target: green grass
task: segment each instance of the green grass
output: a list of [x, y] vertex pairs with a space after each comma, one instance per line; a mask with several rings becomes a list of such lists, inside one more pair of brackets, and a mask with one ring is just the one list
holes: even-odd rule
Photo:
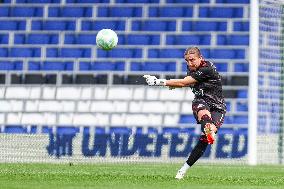
[[17, 188], [26, 189], [54, 189], [58, 188], [63, 189], [97, 189], [101, 188], [118, 189], [136, 188], [143, 189], [171, 189], [169, 188], [178, 189], [192, 188], [195, 189], [206, 189], [204, 188], [217, 189], [227, 188], [234, 189], [261, 189], [268, 188], [266, 189], [284, 188], [284, 166], [258, 166], [254, 167], [231, 165], [195, 165], [188, 173], [184, 180], [178, 181], [173, 178], [180, 165], [174, 164], [153, 164], [148, 163], [142, 164], [118, 164], [77, 164], [70, 166], [67, 164], [0, 164], [0, 189], [13, 189]]

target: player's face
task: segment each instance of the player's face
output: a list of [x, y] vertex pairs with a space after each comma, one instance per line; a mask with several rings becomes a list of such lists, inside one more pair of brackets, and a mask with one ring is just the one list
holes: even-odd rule
[[191, 70], [195, 71], [200, 65], [202, 61], [202, 57], [200, 57], [196, 54], [188, 54], [184, 56], [184, 57], [186, 61], [188, 66], [189, 66], [190, 70]]

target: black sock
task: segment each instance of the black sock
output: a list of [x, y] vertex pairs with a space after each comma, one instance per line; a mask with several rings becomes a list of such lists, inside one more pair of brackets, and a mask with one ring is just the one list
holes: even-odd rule
[[188, 165], [191, 166], [202, 156], [206, 149], [208, 145], [208, 143], [205, 135], [202, 135], [199, 140], [198, 142], [192, 151], [186, 162], [187, 162]]

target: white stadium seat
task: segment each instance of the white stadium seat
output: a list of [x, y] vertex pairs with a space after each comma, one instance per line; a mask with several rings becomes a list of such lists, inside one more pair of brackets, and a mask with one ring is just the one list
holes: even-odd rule
[[73, 118], [73, 124], [76, 125], [95, 125], [97, 124], [97, 120], [95, 115], [90, 113], [85, 113], [87, 114], [75, 114]]
[[56, 125], [57, 123], [57, 118], [56, 113], [44, 113], [44, 121], [46, 125]]
[[113, 100], [128, 100], [132, 98], [132, 90], [131, 88], [121, 87], [112, 87], [108, 89], [108, 99]]
[[41, 87], [31, 87], [30, 90], [29, 99], [40, 99], [41, 95]]
[[28, 112], [34, 112], [38, 111], [39, 101], [40, 100], [27, 100], [25, 103], [25, 111]]
[[106, 99], [107, 95], [107, 87], [100, 87], [96, 86], [94, 89], [94, 99], [98, 100], [102, 100]]
[[5, 93], [6, 87], [0, 87], [0, 99], [6, 98], [5, 97]]
[[161, 88], [162, 87], [148, 87], [146, 91], [146, 99], [149, 100], [158, 100], [159, 98], [159, 92]]
[[5, 114], [1, 113], [0, 114], [0, 122], [1, 126], [3, 124], [5, 124]]
[[190, 102], [182, 102], [181, 107], [182, 105], [181, 112], [181, 113], [188, 114], [192, 114], [192, 103]]
[[119, 126], [124, 125], [126, 117], [126, 114], [112, 114], [111, 116], [110, 125], [115, 126]]
[[163, 125], [168, 126], [176, 126], [178, 124], [179, 120], [179, 115], [177, 114], [165, 114], [164, 117]]
[[91, 101], [78, 101], [77, 104], [77, 111], [80, 112], [86, 112], [90, 111]]
[[95, 115], [96, 117], [96, 125], [101, 126], [108, 126], [110, 122], [109, 114], [101, 114], [99, 113]]
[[148, 118], [149, 122], [148, 125], [151, 126], [157, 126], [162, 125], [163, 121], [163, 118], [161, 114], [150, 114], [149, 116], [148, 114]]
[[185, 91], [184, 101], [185, 100], [193, 101], [192, 100], [194, 99], [194, 95], [190, 88], [187, 88]]
[[136, 100], [141, 100], [145, 98], [145, 89], [146, 91], [145, 87], [136, 87], [134, 88], [133, 89], [133, 99]]
[[22, 113], [8, 113], [7, 116], [7, 121], [6, 119], [7, 124], [12, 124], [10, 125], [15, 124], [21, 124], [21, 121]]
[[127, 112], [128, 110], [128, 102], [126, 101], [115, 101], [113, 102], [114, 108], [113, 112], [114, 111], [115, 112]]
[[142, 112], [147, 113], [162, 113], [166, 111], [167, 111], [166, 107], [163, 102], [159, 101], [151, 101], [149, 102], [143, 102], [142, 107]]
[[62, 103], [61, 105], [60, 101], [52, 100], [48, 100], [46, 101], [40, 101], [38, 107], [38, 111], [43, 112], [61, 112], [63, 110]]
[[42, 90], [42, 98], [45, 99], [55, 99], [56, 93], [56, 87], [43, 87]]
[[11, 105], [10, 101], [6, 100], [0, 100], [0, 105], [1, 103], [0, 108], [0, 112], [11, 112], [12, 110], [12, 103]]
[[61, 88], [57, 88], [56, 95], [56, 99], [65, 99], [63, 100], [71, 99], [75, 100], [76, 99], [80, 99], [80, 88], [72, 87], [59, 87]]
[[158, 99], [163, 100], [171, 100], [182, 101], [184, 98], [184, 89], [178, 89], [170, 90], [167, 88], [162, 88], [160, 91], [160, 98]]
[[112, 101], [93, 101], [91, 104], [91, 106], [90, 111], [93, 112], [110, 112], [114, 111], [114, 106]]
[[23, 101], [21, 100], [11, 100], [10, 103], [12, 107], [12, 111], [15, 112], [22, 112], [24, 110], [23, 107]]
[[126, 114], [125, 125], [128, 126], [147, 126], [149, 123], [148, 116], [144, 114], [128, 114], [127, 116]]
[[179, 113], [180, 111], [180, 102], [176, 102], [166, 101], [165, 104], [165, 108], [167, 113]]
[[23, 113], [22, 115], [21, 124], [37, 124], [41, 125], [45, 124], [44, 115], [40, 113]]
[[58, 125], [72, 125], [73, 123], [73, 114], [71, 113], [62, 113], [57, 115], [59, 116], [58, 119]]
[[62, 111], [65, 112], [74, 112], [75, 110], [75, 101], [61, 101]]
[[30, 91], [28, 87], [7, 87], [6, 89], [6, 93], [5, 95], [6, 99], [29, 99], [30, 95]]
[[92, 99], [93, 97], [93, 87], [82, 87], [81, 90], [80, 99]]

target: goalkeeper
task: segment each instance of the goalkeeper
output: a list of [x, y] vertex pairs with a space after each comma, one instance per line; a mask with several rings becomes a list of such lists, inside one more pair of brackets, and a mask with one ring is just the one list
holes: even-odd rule
[[196, 145], [192, 151], [186, 162], [176, 174], [176, 179], [182, 179], [189, 168], [202, 156], [206, 149], [209, 144], [213, 144], [215, 139], [215, 135], [217, 132], [218, 128], [222, 125], [226, 111], [226, 107], [224, 99], [222, 92], [222, 88], [221, 77], [217, 71], [215, 66], [211, 62], [204, 60], [200, 52], [199, 48], [195, 47], [191, 47], [185, 50], [184, 57], [187, 64], [187, 76], [183, 79], [172, 79], [168, 80], [162, 79], [158, 79], [154, 76], [148, 75], [144, 75], [144, 77], [149, 86], [167, 86], [171, 89], [176, 88], [185, 87], [189, 86], [192, 90], [195, 95], [195, 97], [192, 103], [192, 108], [194, 116], [198, 124], [201, 124], [201, 135]]

